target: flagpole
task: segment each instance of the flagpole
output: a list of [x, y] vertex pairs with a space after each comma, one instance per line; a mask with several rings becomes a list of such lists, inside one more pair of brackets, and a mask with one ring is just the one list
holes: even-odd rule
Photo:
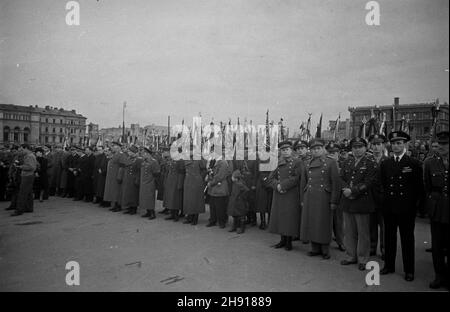
[[124, 142], [125, 140], [125, 113], [126, 101], [124, 101], [123, 106], [123, 118], [122, 131], [122, 135]]

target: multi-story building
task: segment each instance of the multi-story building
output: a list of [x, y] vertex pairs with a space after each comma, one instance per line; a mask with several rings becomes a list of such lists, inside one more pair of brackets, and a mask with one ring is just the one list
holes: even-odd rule
[[47, 106], [44, 108], [36, 106], [24, 106], [9, 104], [0, 104], [0, 128], [1, 132], [0, 139], [0, 143], [14, 143], [19, 144], [23, 143], [38, 144], [51, 144], [49, 145], [63, 144], [66, 139], [68, 144], [83, 144], [86, 128], [86, 118], [80, 114], [77, 114], [75, 110], [64, 110], [66, 109]]
[[350, 119], [347, 118], [347, 119], [339, 121], [339, 125], [335, 135], [335, 131], [337, 120], [331, 120], [329, 121], [329, 125], [327, 130], [322, 131], [322, 138], [326, 140], [336, 140], [337, 142], [342, 140], [346, 138], [348, 139], [351, 135], [350, 123]]
[[[368, 121], [374, 114], [380, 123], [385, 115], [386, 123], [388, 133], [394, 129], [398, 130], [402, 123], [408, 122], [407, 128], [413, 140], [417, 139], [426, 140], [430, 138], [433, 124], [433, 113], [437, 116], [437, 123], [436, 132], [443, 131], [448, 131], [449, 127], [449, 107], [448, 103], [440, 104], [434, 103], [400, 104], [399, 98], [395, 97], [393, 105], [378, 106], [349, 107], [350, 117], [351, 136], [358, 135], [363, 121]], [[368, 126], [365, 130], [368, 131]]]
[[104, 142], [121, 141], [124, 133], [128, 143], [132, 143], [142, 145], [149, 142], [153, 141], [153, 137], [155, 136], [155, 141], [157, 137], [161, 138], [167, 135], [167, 127], [163, 126], [158, 126], [153, 124], [142, 127], [138, 124], [131, 124], [131, 127], [125, 127], [125, 132], [121, 126], [118, 127], [106, 128], [99, 130], [99, 133], [102, 138]]

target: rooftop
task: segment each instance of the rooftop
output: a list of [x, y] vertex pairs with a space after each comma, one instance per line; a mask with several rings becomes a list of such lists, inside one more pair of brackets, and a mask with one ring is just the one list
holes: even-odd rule
[[29, 105], [31, 106], [24, 106], [12, 104], [0, 104], [0, 110], [5, 110], [21, 112], [38, 113], [49, 115], [72, 117], [82, 118], [87, 119], [87, 118], [80, 114], [76, 114], [76, 110], [66, 110], [62, 108], [52, 107], [50, 106], [40, 107], [36, 105], [35, 106]]

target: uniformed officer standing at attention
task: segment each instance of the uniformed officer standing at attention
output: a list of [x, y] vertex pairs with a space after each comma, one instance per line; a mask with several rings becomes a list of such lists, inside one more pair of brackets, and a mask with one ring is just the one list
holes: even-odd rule
[[300, 193], [299, 191], [300, 177], [303, 177], [304, 171], [304, 166], [301, 160], [292, 157], [292, 142], [288, 141], [283, 141], [278, 144], [281, 156], [278, 162], [278, 167], [269, 175], [267, 183], [273, 188], [273, 195], [270, 220], [269, 225], [269, 232], [282, 235], [279, 243], [272, 247], [279, 248], [285, 247], [286, 250], [292, 250], [292, 239], [300, 233]]
[[308, 153], [308, 142], [301, 140], [297, 141], [296, 141], [293, 147], [294, 153], [294, 157], [295, 157], [303, 161], [303, 162], [307, 161], [311, 159], [310, 155]]
[[385, 243], [386, 247], [384, 268], [379, 273], [383, 275], [395, 272], [395, 263], [397, 247], [397, 228], [400, 232], [403, 264], [405, 275], [405, 281], [414, 281], [415, 258], [414, 231], [417, 210], [424, 193], [423, 180], [423, 171], [420, 162], [406, 155], [407, 143], [410, 139], [409, 135], [401, 131], [394, 131], [389, 134], [389, 140], [392, 146], [393, 156], [381, 163], [380, 172], [381, 183], [383, 188], [384, 194], [383, 214], [385, 226]]
[[365, 139], [361, 138], [353, 138], [350, 143], [354, 157], [348, 159], [344, 162], [340, 171], [340, 176], [343, 183], [342, 190], [341, 204], [343, 211], [345, 228], [344, 229], [344, 237], [346, 253], [346, 259], [341, 261], [341, 265], [358, 264], [358, 270], [365, 270], [366, 264], [369, 260], [370, 252], [370, 213], [374, 212], [375, 208], [371, 190], [376, 179], [377, 172], [375, 159], [367, 153], [367, 143]]
[[[338, 205], [336, 209], [333, 212], [333, 228], [334, 238], [336, 242], [340, 251], [345, 251], [344, 244], [344, 218], [342, 206]], [[339, 147], [335, 143], [331, 142], [326, 146], [326, 150], [328, 154], [327, 157], [336, 161], [338, 166], [338, 171], [340, 174], [340, 170], [343, 162], [339, 160], [340, 152]], [[342, 198], [342, 195], [339, 197]]]
[[326, 157], [323, 140], [319, 139], [313, 139], [310, 144], [310, 148], [312, 156], [311, 160], [306, 162], [305, 174], [305, 179], [302, 179], [300, 188], [302, 192], [302, 208], [300, 234], [301, 241], [311, 241], [311, 251], [307, 254], [310, 256], [316, 256], [321, 255], [325, 259], [330, 259], [329, 246], [331, 239], [333, 210], [335, 210], [339, 202], [340, 188], [340, 180], [336, 161]]
[[151, 220], [156, 218], [155, 214], [156, 188], [156, 182], [159, 177], [160, 171], [160, 167], [156, 159], [151, 155], [153, 154], [151, 150], [145, 147], [144, 147], [142, 152], [143, 158], [141, 165], [140, 173], [139, 196], [139, 209], [145, 209], [146, 213], [141, 217], [147, 217]]
[[384, 224], [382, 212], [383, 200], [381, 184], [379, 179], [380, 167], [381, 162], [389, 158], [385, 154], [386, 150], [385, 145], [387, 139], [384, 135], [376, 134], [369, 137], [372, 152], [377, 165], [377, 177], [372, 190], [375, 206], [375, 211], [370, 214], [370, 226], [371, 248], [370, 256], [377, 256], [378, 240], [381, 254], [381, 258], [383, 261], [385, 256], [384, 231]]
[[437, 154], [434, 154], [425, 160], [424, 167], [424, 180], [426, 195], [426, 204], [431, 223], [432, 252], [433, 264], [435, 272], [435, 278], [430, 284], [430, 288], [435, 289], [443, 287], [448, 287], [450, 279], [449, 276], [449, 253], [450, 249], [449, 228], [449, 214], [448, 179], [449, 157], [449, 131], [437, 133], [439, 147]]
[[122, 191], [121, 206], [122, 208], [128, 207], [124, 213], [124, 214], [128, 214], [133, 215], [137, 213], [137, 207], [139, 204], [139, 194], [140, 172], [141, 167], [142, 159], [139, 155], [139, 147], [132, 145], [128, 150], [128, 157], [122, 161], [122, 165], [124, 166], [123, 171]]

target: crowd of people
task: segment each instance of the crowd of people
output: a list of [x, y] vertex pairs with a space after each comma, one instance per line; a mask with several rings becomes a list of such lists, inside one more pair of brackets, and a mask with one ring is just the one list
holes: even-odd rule
[[216, 226], [225, 229], [231, 216], [230, 232], [245, 233], [247, 226], [257, 226], [259, 215], [259, 228], [280, 235], [280, 241], [272, 247], [279, 249], [292, 250], [292, 242], [297, 240], [310, 245], [309, 257], [320, 256], [324, 259], [330, 259], [330, 245], [334, 239], [338, 249], [346, 254], [342, 265], [355, 265], [360, 270], [365, 270], [370, 257], [379, 257], [385, 262], [381, 274], [394, 273], [397, 247], [397, 230], [400, 236], [405, 281], [414, 280], [415, 264], [414, 232], [416, 217], [429, 217], [432, 242], [431, 248], [435, 277], [429, 286], [434, 289], [448, 286], [449, 276], [448, 260], [449, 255], [448, 157], [449, 132], [440, 132], [430, 146], [417, 141], [411, 144], [409, 135], [401, 131], [394, 131], [387, 136], [373, 135], [367, 140], [357, 137], [337, 143], [315, 138], [309, 142], [286, 140], [279, 143], [279, 158], [276, 170], [260, 171], [260, 160], [226, 160], [220, 157], [198, 160], [171, 159], [169, 149], [157, 151], [145, 147], [127, 146], [115, 141], [104, 147], [77, 147], [45, 146], [32, 149], [29, 145], [5, 146], [0, 153], [0, 199], [12, 201], [7, 210], [14, 210], [12, 217], [33, 211], [33, 200], [45, 201], [51, 196], [71, 198], [75, 201], [92, 202], [113, 211], [133, 215], [142, 210], [142, 216], [151, 220], [156, 219], [155, 202], [161, 200], [166, 220], [178, 221], [184, 217], [184, 224], [198, 225], [199, 216], [209, 207], [208, 227]]

